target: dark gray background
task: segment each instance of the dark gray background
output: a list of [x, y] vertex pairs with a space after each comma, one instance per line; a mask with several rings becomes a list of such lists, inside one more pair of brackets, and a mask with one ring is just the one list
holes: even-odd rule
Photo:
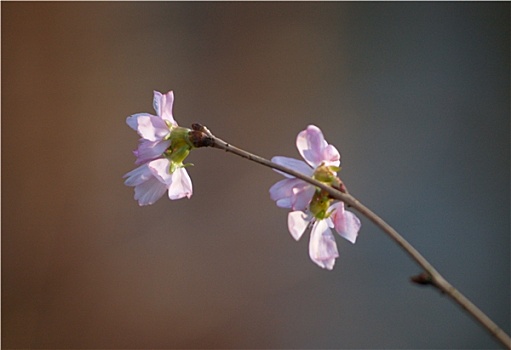
[[175, 90], [175, 118], [184, 127], [200, 121], [221, 138], [268, 158], [274, 155], [298, 156], [294, 139], [309, 123], [319, 126], [344, 157], [341, 176], [353, 194], [392, 224], [438, 268], [448, 279], [509, 333], [510, 327], [510, 147], [509, 143], [510, 3], [146, 3], [140, 2], [2, 3], [2, 346], [8, 348], [498, 348], [499, 344], [447, 298], [433, 290], [412, 285], [408, 278], [421, 270], [380, 231], [365, 219], [357, 245], [338, 239], [340, 257], [333, 272], [321, 270], [307, 256], [308, 235], [297, 244], [286, 230], [286, 210], [277, 208], [268, 196], [268, 188], [282, 177], [264, 167], [214, 149], [197, 149], [190, 156], [194, 193], [192, 199], [171, 202], [165, 197], [152, 206], [142, 208], [133, 200], [133, 190], [123, 185], [122, 175], [132, 169], [138, 136], [124, 124], [126, 116], [138, 112], [152, 112], [152, 90]]

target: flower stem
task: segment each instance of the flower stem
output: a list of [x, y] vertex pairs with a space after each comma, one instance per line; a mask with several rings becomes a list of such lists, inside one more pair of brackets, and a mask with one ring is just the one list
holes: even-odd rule
[[336, 189], [294, 170], [275, 163], [234, 146], [212, 135], [208, 129], [197, 124], [193, 129], [204, 133], [204, 144], [198, 144], [197, 147], [208, 146], [226, 151], [271, 168], [283, 172], [307, 182], [327, 192], [332, 198], [340, 200], [352, 207], [371, 221], [381, 229], [409, 255], [426, 273], [417, 277], [412, 277], [412, 281], [422, 284], [430, 284], [449, 296], [455, 302], [469, 313], [473, 317], [491, 334], [507, 348], [511, 350], [511, 338], [474, 304], [448, 282], [422, 255], [391, 226], [350, 194], [342, 192]]

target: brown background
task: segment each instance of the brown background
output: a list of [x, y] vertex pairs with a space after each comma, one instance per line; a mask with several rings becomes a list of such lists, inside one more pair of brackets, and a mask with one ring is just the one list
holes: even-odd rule
[[320, 270], [307, 258], [308, 235], [297, 244], [286, 230], [286, 211], [274, 206], [267, 190], [281, 176], [265, 168], [217, 150], [199, 149], [190, 155], [194, 194], [190, 200], [170, 201], [164, 198], [152, 206], [140, 208], [133, 199], [133, 190], [123, 185], [122, 175], [133, 168], [137, 135], [125, 125], [125, 117], [135, 112], [151, 112], [152, 90], [175, 90], [175, 118], [184, 127], [199, 121], [228, 141], [266, 157], [276, 155], [299, 156], [294, 145], [296, 134], [311, 123], [323, 128], [327, 140], [336, 145], [344, 157], [341, 175], [353, 193], [402, 232], [446, 277], [504, 328], [510, 330], [509, 181], [510, 177], [509, 116], [509, 3], [303, 3], [81, 2], [24, 3], [2, 2], [2, 347], [8, 348], [499, 348], [498, 344], [455, 305], [434, 291], [409, 284], [408, 278], [421, 270], [366, 219], [356, 246], [337, 239], [341, 256], [332, 272]]

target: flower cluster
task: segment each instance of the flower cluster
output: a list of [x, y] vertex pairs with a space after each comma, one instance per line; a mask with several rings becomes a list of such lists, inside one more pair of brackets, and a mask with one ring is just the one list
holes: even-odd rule
[[172, 90], [165, 94], [154, 91], [153, 106], [157, 114], [140, 113], [132, 115], [127, 118], [126, 123], [141, 136], [138, 147], [133, 153], [136, 157], [135, 163], [140, 166], [124, 175], [126, 185], [135, 188], [135, 198], [141, 206], [153, 204], [167, 191], [170, 199], [190, 198], [192, 194], [192, 185], [191, 180], [185, 168], [188, 164], [182, 164], [193, 147], [188, 137], [190, 129], [179, 127], [173, 116], [172, 111], [174, 96]]
[[[167, 190], [169, 199], [191, 198], [192, 193], [192, 182], [185, 168], [188, 164], [182, 163], [193, 147], [211, 146], [211, 135], [207, 129], [198, 124], [194, 124], [191, 129], [180, 127], [174, 119], [172, 111], [174, 96], [172, 90], [165, 94], [154, 91], [153, 106], [157, 114], [140, 113], [129, 116], [125, 122], [140, 135], [139, 146], [134, 152], [138, 167], [124, 175], [126, 185], [134, 187], [135, 197], [140, 206], [154, 204]], [[312, 226], [309, 247], [310, 258], [319, 266], [330, 270], [334, 267], [335, 259], [339, 256], [335, 239], [332, 233], [331, 227], [350, 242], [355, 243], [360, 227], [360, 221], [354, 214], [345, 210], [344, 202], [334, 201], [327, 192], [304, 181], [276, 170], [287, 178], [273, 185], [270, 189], [270, 195], [279, 207], [292, 209], [288, 216], [288, 228], [294, 239], [299, 240], [307, 228]], [[281, 156], [272, 157], [273, 162], [294, 170], [332, 187], [342, 190], [343, 186], [336, 174], [340, 169], [340, 154], [334, 146], [327, 143], [320, 129], [310, 124], [306, 129], [297, 135], [296, 146], [304, 161]]]
[[[311, 260], [321, 267], [331, 270], [334, 266], [335, 259], [339, 256], [336, 243], [330, 228], [335, 229], [341, 236], [351, 242], [355, 243], [361, 224], [359, 219], [352, 213], [345, 210], [344, 202], [336, 202], [324, 191], [306, 182], [279, 171], [286, 179], [279, 181], [270, 188], [270, 195], [279, 207], [292, 209], [288, 216], [288, 228], [294, 239], [299, 240], [307, 228], [312, 225], [309, 247], [309, 253]], [[299, 152], [305, 161], [279, 156], [273, 157], [271, 161], [297, 171], [336, 188], [340, 187], [340, 181], [336, 174], [340, 169], [340, 154], [334, 146], [327, 143], [320, 129], [310, 124], [306, 129], [300, 132], [297, 137], [296, 144]]]

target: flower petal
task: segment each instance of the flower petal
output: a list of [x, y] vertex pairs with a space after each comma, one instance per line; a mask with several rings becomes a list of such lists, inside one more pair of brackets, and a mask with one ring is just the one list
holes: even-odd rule
[[[314, 171], [308, 164], [302, 161], [297, 159], [280, 156], [276, 156], [271, 159], [271, 161], [280, 165], [284, 166], [308, 176], [312, 176]], [[292, 178], [294, 177], [286, 173], [274, 169], [275, 171], [288, 178]]]
[[135, 200], [137, 200], [140, 206], [152, 204], [160, 198], [166, 190], [166, 186], [156, 178], [154, 177], [147, 164], [141, 166], [124, 175], [124, 178], [127, 178], [125, 182], [126, 186], [135, 186]]
[[143, 165], [127, 173], [123, 176], [123, 178], [127, 178], [124, 183], [128, 186], [136, 186], [148, 180], [153, 177], [153, 176], [146, 163]]
[[293, 192], [294, 196], [291, 200], [291, 208], [295, 210], [305, 210], [309, 205], [314, 195], [315, 191], [315, 187], [303, 181], [301, 181], [298, 185], [293, 188]]
[[169, 128], [163, 120], [158, 117], [154, 116], [139, 116], [137, 119], [138, 126], [137, 130], [140, 136], [147, 140], [152, 141], [159, 141], [165, 138], [170, 132]]
[[177, 168], [172, 175], [172, 181], [168, 189], [168, 195], [171, 200], [174, 200], [186, 197], [189, 198], [191, 197], [193, 191], [192, 188], [192, 183], [190, 178], [185, 168]]
[[138, 132], [138, 118], [143, 116], [148, 117], [154, 117], [153, 115], [146, 113], [137, 113], [127, 117], [126, 122], [129, 127]]
[[170, 145], [171, 141], [170, 140], [162, 141], [149, 141], [141, 138], [138, 148], [134, 152], [135, 156], [137, 157], [136, 164], [142, 164], [158, 158], [162, 156], [165, 151]]
[[170, 172], [170, 161], [165, 158], [161, 158], [152, 161], [148, 163], [148, 167], [153, 175], [154, 176], [167, 187], [172, 183], [172, 175]]
[[343, 202], [338, 202], [329, 207], [334, 210], [331, 216], [333, 222], [335, 230], [344, 238], [351, 242], [351, 243], [355, 243], [359, 231], [361, 227], [361, 223], [358, 217], [354, 213], [345, 210]]
[[166, 190], [166, 186], [157, 179], [155, 177], [151, 177], [150, 179], [145, 182], [140, 184], [135, 187], [135, 200], [137, 200], [140, 206], [149, 205], [153, 204], [162, 197]]
[[317, 127], [313, 125], [309, 125], [306, 129], [300, 132], [297, 137], [296, 144], [298, 150], [302, 157], [314, 168], [315, 168], [324, 163], [329, 166], [331, 165], [338, 166], [340, 163], [340, 156], [337, 150], [334, 146], [328, 144], [324, 138], [322, 131]]
[[291, 208], [291, 197], [293, 193], [292, 190], [294, 183], [297, 179], [286, 179], [279, 181], [270, 187], [269, 193], [270, 191], [270, 196], [272, 200], [276, 201], [277, 206], [284, 208]]
[[321, 164], [322, 152], [323, 149], [327, 144], [320, 129], [313, 125], [309, 125], [306, 129], [300, 132], [297, 137], [296, 144], [298, 150], [301, 155], [311, 166], [315, 168]]
[[311, 219], [302, 211], [293, 211], [288, 214], [288, 227], [289, 231], [295, 240], [299, 240], [305, 231]]
[[177, 126], [177, 124], [173, 117], [172, 111], [174, 99], [173, 91], [169, 91], [168, 93], [164, 95], [157, 91], [154, 91], [153, 94], [154, 94], [153, 101], [153, 106], [158, 116], [164, 120], [169, 121], [172, 125]]
[[157, 91], [153, 91], [153, 107], [157, 115], [157, 116], [161, 117], [162, 113], [162, 109], [161, 107], [162, 103], [161, 102], [162, 98], [162, 94], [161, 93]]
[[156, 178], [160, 181], [165, 184], [169, 191], [168, 195], [171, 200], [179, 199], [185, 197], [190, 198], [192, 194], [192, 183], [187, 171], [183, 168], [178, 168], [172, 173], [169, 172], [170, 165], [170, 161], [166, 159], [158, 159], [148, 163], [148, 167]]
[[335, 146], [329, 144], [328, 146], [324, 148], [322, 157], [325, 164], [325, 165], [330, 166], [340, 166], [340, 161], [341, 157], [339, 152], [338, 151], [335, 147]]
[[314, 225], [311, 234], [309, 246], [309, 253], [311, 260], [321, 267], [330, 270], [334, 269], [335, 259], [339, 256], [335, 240], [333, 236], [326, 220], [317, 220]]
[[276, 201], [276, 206], [284, 208], [291, 208], [294, 210], [304, 210], [310, 202], [314, 193], [314, 187], [299, 179], [294, 178], [290, 179], [284, 179], [274, 184], [270, 189], [270, 196], [272, 200]]

